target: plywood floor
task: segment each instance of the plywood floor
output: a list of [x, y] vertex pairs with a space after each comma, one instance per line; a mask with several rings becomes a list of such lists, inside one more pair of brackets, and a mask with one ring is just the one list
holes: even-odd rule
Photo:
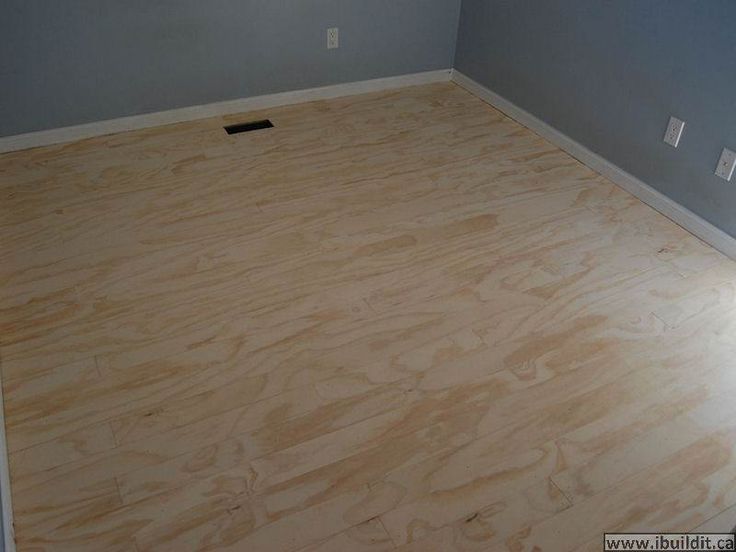
[[[450, 83], [281, 108], [241, 117], [216, 118], [0, 156], [2, 207], [0, 349], [17, 539], [20, 550], [125, 551], [171, 550], [310, 551], [599, 550], [603, 531], [731, 529], [736, 517], [736, 264], [545, 141]], [[277, 128], [227, 137], [223, 123], [270, 116]]]

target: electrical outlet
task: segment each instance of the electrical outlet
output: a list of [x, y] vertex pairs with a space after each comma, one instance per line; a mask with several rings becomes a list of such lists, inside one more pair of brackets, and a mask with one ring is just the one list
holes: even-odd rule
[[715, 175], [729, 182], [734, 172], [734, 168], [736, 165], [736, 153], [724, 147], [715, 172]]
[[675, 117], [670, 116], [669, 122], [664, 138], [664, 142], [669, 144], [674, 147], [678, 147], [679, 142], [685, 126], [685, 122]]
[[339, 47], [339, 29], [336, 27], [332, 28], [327, 28], [327, 49], [334, 49]]

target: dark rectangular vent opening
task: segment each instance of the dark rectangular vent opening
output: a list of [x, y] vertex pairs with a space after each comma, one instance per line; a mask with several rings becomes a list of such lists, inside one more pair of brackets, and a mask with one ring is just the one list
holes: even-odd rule
[[245, 132], [268, 128], [272, 128], [274, 126], [270, 120], [261, 120], [257, 121], [235, 124], [226, 126], [224, 128], [229, 135]]

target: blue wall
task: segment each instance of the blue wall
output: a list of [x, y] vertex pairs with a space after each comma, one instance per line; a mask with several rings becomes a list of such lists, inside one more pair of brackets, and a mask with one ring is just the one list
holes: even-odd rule
[[[0, 5], [0, 136], [249, 96], [452, 67], [461, 0], [1, 0]], [[340, 49], [326, 50], [326, 28], [340, 27]]]
[[[736, 0], [463, 0], [455, 64], [455, 68], [520, 106], [647, 183], [725, 231], [736, 237], [736, 179], [726, 182], [713, 175], [722, 147], [736, 148]], [[675, 150], [661, 141], [671, 113], [687, 122], [679, 147]]]
[[[433, 0], [64, 0], [3, 0], [0, 6], [0, 136], [255, 95], [451, 67], [455, 67], [590, 148], [729, 233], [736, 236], [736, 180], [730, 184], [712, 175], [722, 147], [736, 148], [736, 0], [462, 0]], [[670, 114], [688, 122], [678, 150], [661, 141]], [[325, 33], [328, 26], [340, 26], [341, 48], [327, 51]]]

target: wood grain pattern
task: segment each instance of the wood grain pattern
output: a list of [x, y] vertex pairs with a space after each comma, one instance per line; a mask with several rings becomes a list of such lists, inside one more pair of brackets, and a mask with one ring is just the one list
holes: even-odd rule
[[733, 526], [736, 495], [736, 264], [545, 141], [452, 84], [444, 83], [275, 109], [243, 118], [270, 117], [275, 129], [228, 137], [220, 127], [241, 119], [232, 115], [1, 155], [0, 351], [18, 550], [173, 550], [332, 551], [573, 550], [594, 549], [604, 530], [677, 530]]

